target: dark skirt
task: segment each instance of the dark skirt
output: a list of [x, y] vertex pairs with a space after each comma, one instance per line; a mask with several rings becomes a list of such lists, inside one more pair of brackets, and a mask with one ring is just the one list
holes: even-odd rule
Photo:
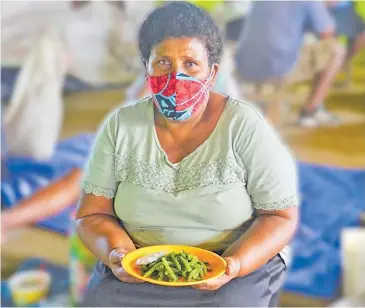
[[276, 307], [278, 303], [278, 299], [279, 293], [284, 281], [286, 269], [285, 263], [281, 257], [278, 255], [258, 270], [244, 277], [234, 279], [216, 291], [204, 291], [196, 290], [190, 287], [183, 287], [179, 288], [171, 287], [165, 287], [147, 283], [141, 284], [133, 284], [121, 282], [112, 274], [111, 270], [100, 262], [97, 265], [92, 277], [83, 305], [89, 307], [248, 307]]

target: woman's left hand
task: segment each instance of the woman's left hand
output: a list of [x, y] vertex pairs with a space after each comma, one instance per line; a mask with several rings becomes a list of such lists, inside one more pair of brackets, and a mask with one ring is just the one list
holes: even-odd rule
[[233, 279], [237, 277], [240, 271], [240, 263], [238, 259], [234, 257], [227, 257], [223, 259], [225, 259], [227, 263], [227, 266], [225, 274], [215, 279], [210, 280], [204, 283], [198, 284], [193, 286], [193, 288], [205, 291], [214, 291], [218, 289]]

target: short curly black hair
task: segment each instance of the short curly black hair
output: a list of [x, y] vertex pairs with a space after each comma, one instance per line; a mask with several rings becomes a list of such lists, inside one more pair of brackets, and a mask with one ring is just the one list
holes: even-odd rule
[[199, 39], [205, 46], [207, 51], [209, 66], [220, 62], [223, 51], [223, 37], [222, 33], [213, 19], [207, 12], [190, 3], [182, 1], [174, 1], [157, 8], [151, 12], [142, 24], [139, 31], [139, 47], [143, 63], [146, 65], [149, 59], [153, 47], [157, 44], [168, 38], [174, 38], [189, 37]]

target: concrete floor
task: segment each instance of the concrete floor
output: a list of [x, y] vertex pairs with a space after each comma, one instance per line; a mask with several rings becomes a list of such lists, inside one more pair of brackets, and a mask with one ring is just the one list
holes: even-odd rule
[[[365, 128], [365, 67], [356, 73], [353, 84], [349, 90], [333, 90], [328, 99], [328, 106], [342, 118], [342, 125], [335, 127], [307, 130], [290, 125], [286, 125], [283, 129], [282, 134], [299, 160], [314, 163], [350, 168], [365, 168], [365, 140], [364, 136]], [[23, 259], [30, 257], [43, 257], [59, 264], [68, 264], [68, 242], [66, 238], [46, 231], [33, 228], [26, 228], [10, 234], [8, 243], [2, 247], [2, 274], [5, 278]], [[110, 91], [72, 94], [65, 97], [65, 118], [62, 138], [71, 136], [80, 132], [95, 131], [104, 116], [123, 101], [123, 91], [114, 90]], [[285, 294], [282, 299], [282, 306], [323, 306], [329, 304], [324, 301], [306, 298], [290, 294]], [[308, 86], [301, 86], [293, 90], [289, 101], [294, 111], [308, 92]]]

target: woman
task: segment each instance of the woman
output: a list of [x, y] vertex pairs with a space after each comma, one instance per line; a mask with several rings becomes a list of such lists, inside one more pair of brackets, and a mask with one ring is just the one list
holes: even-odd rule
[[[100, 131], [84, 175], [83, 194], [76, 216], [78, 234], [84, 243], [100, 261], [96, 267], [84, 305], [90, 306], [275, 306], [285, 273], [284, 251], [295, 230], [298, 213], [297, 209], [295, 163], [285, 147], [262, 117], [248, 104], [208, 90], [215, 80], [223, 50], [222, 35], [209, 15], [192, 4], [181, 2], [174, 2], [154, 10], [141, 25], [139, 36], [139, 47], [146, 70], [146, 77], [154, 95], [135, 104], [120, 108], [108, 118]], [[202, 247], [221, 254], [228, 263], [226, 273], [215, 280], [190, 288], [172, 288], [143, 283], [128, 275], [120, 265], [123, 257], [138, 247], [156, 244], [184, 244]]]

